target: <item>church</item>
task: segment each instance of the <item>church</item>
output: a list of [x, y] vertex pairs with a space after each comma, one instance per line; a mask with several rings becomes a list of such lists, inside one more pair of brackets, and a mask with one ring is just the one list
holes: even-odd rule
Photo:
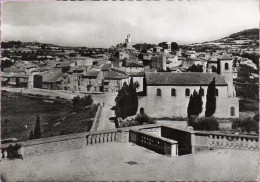
[[213, 116], [217, 118], [239, 118], [239, 100], [236, 96], [235, 89], [233, 83], [233, 76], [232, 67], [233, 63], [232, 59], [228, 55], [224, 55], [218, 58], [218, 68], [217, 73], [212, 73], [211, 69], [204, 67], [202, 72], [187, 72], [183, 73], [161, 72], [149, 72], [145, 73], [145, 91], [144, 96], [139, 97], [139, 108], [143, 108], [146, 114], [151, 117], [187, 117], [187, 109], [190, 97], [194, 90], [199, 91], [200, 87], [202, 88], [202, 92], [203, 110], [199, 117], [205, 116], [206, 97], [208, 86], [212, 81], [215, 77], [216, 89], [216, 110]]

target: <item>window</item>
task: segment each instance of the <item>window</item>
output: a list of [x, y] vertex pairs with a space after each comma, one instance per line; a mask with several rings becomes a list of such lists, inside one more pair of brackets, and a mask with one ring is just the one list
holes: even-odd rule
[[229, 68], [229, 67], [228, 63], [225, 63], [225, 70], [228, 70]]
[[187, 89], [185, 91], [185, 96], [190, 96], [190, 91], [191, 90]]
[[215, 96], [218, 96], [219, 95], [218, 90], [219, 89], [215, 89]]
[[171, 96], [176, 96], [176, 90], [175, 89], [171, 89]]
[[200, 93], [199, 92], [200, 96], [204, 96], [204, 89], [201, 88], [199, 91]]
[[161, 96], [161, 89], [157, 89], [157, 96]]
[[235, 108], [232, 106], [230, 109], [230, 114], [231, 116], [235, 116]]

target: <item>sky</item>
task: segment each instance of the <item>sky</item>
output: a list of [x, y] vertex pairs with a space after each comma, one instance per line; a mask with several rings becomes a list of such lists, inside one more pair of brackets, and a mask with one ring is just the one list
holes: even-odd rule
[[128, 33], [131, 34], [133, 44], [136, 43], [152, 43], [157, 44], [164, 41], [175, 42], [182, 44], [194, 43], [215, 40], [246, 29], [259, 27], [259, 9], [258, 0], [186, 0], [164, 1], [82, 1], [36, 2], [3, 2], [1, 8], [1, 37], [2, 41], [14, 40], [27, 41], [33, 41], [68, 46], [101, 47], [106, 48], [119, 43], [123, 43]]

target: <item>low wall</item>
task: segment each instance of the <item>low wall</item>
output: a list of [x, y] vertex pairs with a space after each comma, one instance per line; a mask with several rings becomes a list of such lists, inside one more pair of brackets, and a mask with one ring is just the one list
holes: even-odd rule
[[[187, 129], [175, 128], [168, 126], [157, 124], [138, 126], [93, 132], [86, 132], [74, 134], [50, 137], [46, 138], [24, 141], [5, 144], [1, 144], [1, 150], [2, 156], [7, 156], [6, 152], [7, 152], [6, 148], [10, 145], [20, 144], [21, 148], [17, 151], [25, 157], [65, 151], [82, 148], [86, 147], [90, 145], [112, 142], [120, 142], [124, 143], [131, 142], [162, 154], [173, 156], [193, 153], [205, 150], [220, 149], [230, 149], [253, 150], [258, 150], [258, 136], [223, 134], [212, 132], [206, 132], [189, 130]], [[157, 135], [160, 131], [161, 136]]]
[[157, 136], [150, 134], [146, 132], [134, 130], [130, 130], [129, 133], [129, 142], [132, 142], [151, 150], [156, 152], [160, 154], [171, 156], [177, 156], [178, 154], [178, 142]]
[[248, 150], [258, 150], [258, 136], [237, 135], [231, 134], [224, 134], [209, 132], [195, 132], [194, 135], [194, 139], [193, 148], [194, 152], [198, 152], [203, 150], [222, 149], [229, 149]]
[[258, 150], [258, 136], [239, 135], [229, 134], [223, 134], [215, 132], [210, 132], [196, 131], [185, 129], [175, 128], [167, 126], [161, 126], [161, 136], [167, 138], [175, 140], [178, 142], [179, 151], [179, 155], [194, 153], [206, 150], [221, 149], [230, 149], [251, 150]]
[[166, 126], [161, 126], [161, 136], [167, 138], [174, 140], [178, 142], [178, 145], [179, 155], [189, 154], [192, 153], [192, 143], [191, 138], [192, 140], [192, 135], [191, 131], [186, 130], [177, 128], [174, 128]]
[[24, 156], [22, 157], [25, 157], [37, 155], [41, 155], [50, 153], [61, 152], [63, 151], [77, 149], [87, 147], [85, 146], [96, 144], [110, 142], [117, 142], [118, 138], [117, 137], [117, 130], [104, 130], [106, 131], [92, 132], [88, 132], [66, 135], [58, 136], [39, 139], [11, 143], [1, 145], [1, 152], [3, 157], [4, 153], [9, 145], [13, 145], [13, 147], [16, 143], [21, 146], [21, 148], [18, 152]]

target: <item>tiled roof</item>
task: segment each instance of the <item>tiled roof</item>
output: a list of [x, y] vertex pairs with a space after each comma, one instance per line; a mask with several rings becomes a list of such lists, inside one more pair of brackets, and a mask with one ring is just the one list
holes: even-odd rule
[[110, 64], [104, 64], [101, 69], [103, 71], [109, 71], [112, 65]]
[[192, 72], [180, 73], [162, 72], [156, 73], [152, 73], [148, 72], [150, 73], [145, 73], [146, 81], [147, 85], [208, 85], [215, 77], [216, 85], [227, 85], [223, 77], [215, 73], [204, 73]]
[[135, 62], [126, 62], [126, 66], [124, 67], [142, 67], [144, 66], [140, 64]]
[[232, 60], [232, 59], [229, 55], [225, 54], [217, 58], [220, 60]]
[[100, 72], [98, 71], [91, 71], [87, 72], [87, 73], [83, 75], [83, 78], [96, 78]]
[[130, 76], [137, 77], [144, 77], [144, 72], [132, 72], [127, 74]]
[[104, 75], [105, 75], [104, 78], [106, 79], [113, 80], [117, 80], [122, 79], [130, 77], [126, 75], [115, 71], [107, 71], [109, 72], [105, 72]]
[[24, 69], [22, 70], [18, 68], [14, 67], [10, 68], [6, 68], [5, 67], [4, 72], [15, 72], [16, 73], [25, 72]]
[[54, 75], [46, 80], [42, 82], [46, 82], [53, 83], [57, 81], [63, 76], [64, 76], [64, 73], [59, 73], [55, 75]]
[[19, 73], [11, 74], [2, 72], [1, 75], [1, 77], [10, 78], [27, 78], [30, 77], [24, 74]]

